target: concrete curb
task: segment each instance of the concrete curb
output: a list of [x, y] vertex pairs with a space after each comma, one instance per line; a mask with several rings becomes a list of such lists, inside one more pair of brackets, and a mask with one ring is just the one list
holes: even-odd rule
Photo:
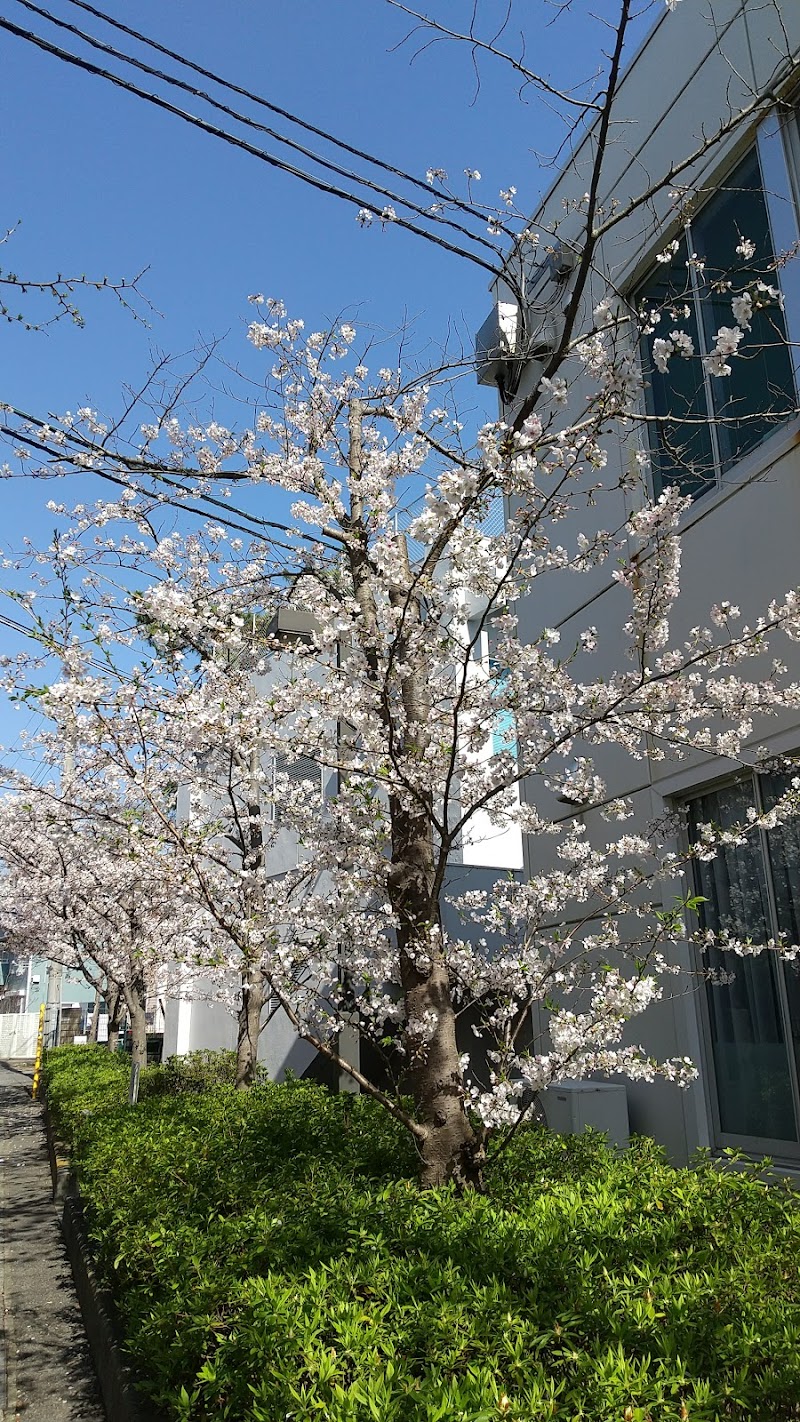
[[58, 1205], [67, 1195], [77, 1193], [77, 1187], [66, 1147], [56, 1138], [46, 1100], [42, 1100], [43, 1118], [51, 1178], [53, 1186], [53, 1202]]
[[164, 1416], [145, 1401], [137, 1391], [135, 1375], [125, 1362], [114, 1327], [113, 1298], [97, 1279], [86, 1230], [83, 1206], [68, 1156], [55, 1138], [51, 1120], [45, 1103], [44, 1122], [53, 1188], [53, 1203], [62, 1205], [60, 1222], [88, 1341], [108, 1422], [169, 1422]]
[[113, 1304], [110, 1296], [98, 1282], [94, 1270], [85, 1229], [82, 1204], [76, 1193], [64, 1197], [61, 1225], [72, 1270], [85, 1328], [100, 1386], [101, 1394], [109, 1422], [167, 1422], [163, 1415], [152, 1410], [136, 1390], [134, 1375], [124, 1361], [113, 1327]]

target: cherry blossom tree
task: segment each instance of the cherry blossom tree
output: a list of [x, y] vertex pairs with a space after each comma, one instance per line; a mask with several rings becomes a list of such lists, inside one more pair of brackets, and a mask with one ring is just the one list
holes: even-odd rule
[[[77, 303], [82, 292], [106, 292], [112, 294], [124, 309], [137, 320], [144, 320], [149, 305], [140, 288], [145, 271], [129, 279], [112, 280], [106, 276], [90, 277], [85, 274], [68, 275], [61, 272], [45, 276], [27, 275], [7, 267], [0, 267], [0, 320], [19, 326], [28, 332], [40, 331], [64, 320], [82, 328], [86, 322]], [[0, 234], [0, 250], [13, 239], [19, 223]]]
[[[126, 785], [123, 801], [155, 819], [155, 841], [169, 846], [169, 912], [154, 927], [162, 958], [178, 914], [200, 939], [190, 900], [214, 943], [176, 955], [236, 967], [246, 986], [241, 1067], [244, 1075], [266, 989], [303, 1037], [401, 1120], [418, 1143], [424, 1181], [478, 1181], [491, 1133], [514, 1128], [537, 1093], [553, 1082], [599, 1071], [689, 1081], [690, 1062], [653, 1060], [628, 1025], [662, 994], [687, 931], [683, 914], [663, 911], [663, 888], [691, 852], [714, 853], [716, 834], [681, 856], [670, 822], [630, 835], [624, 802], [609, 803], [599, 764], [609, 746], [640, 760], [664, 745], [677, 757], [699, 746], [735, 758], [777, 711], [800, 703], [800, 687], [766, 649], [771, 637], [793, 642], [800, 632], [797, 596], [790, 590], [750, 625], [723, 602], [683, 640], [671, 641], [670, 626], [679, 593], [679, 520], [688, 501], [673, 487], [652, 502], [638, 486], [624, 527], [579, 533], [567, 547], [556, 536], [578, 507], [603, 503], [604, 442], [634, 418], [641, 377], [629, 355], [631, 315], [603, 303], [571, 356], [595, 392], [572, 421], [552, 381], [541, 406], [515, 431], [501, 422], [482, 427], [470, 447], [441, 390], [348, 359], [357, 335], [347, 326], [309, 335], [275, 303], [260, 302], [248, 336], [269, 369], [255, 424], [241, 435], [214, 423], [186, 428], [174, 417], [144, 431], [143, 457], [176, 467], [189, 458], [210, 480], [238, 459], [254, 488], [290, 491], [294, 525], [249, 541], [219, 522], [193, 534], [159, 530], [159, 505], [130, 484], [119, 501], [77, 510], [58, 555], [71, 568], [73, 613], [80, 618], [60, 675], [40, 699], [65, 736], [86, 747], [85, 783], [110, 775]], [[568, 648], [548, 626], [527, 643], [518, 636], [517, 605], [549, 573], [567, 568], [577, 576], [609, 563], [626, 602], [627, 663], [611, 675], [593, 674], [599, 634], [588, 625]], [[448, 869], [477, 823], [514, 827], [534, 839], [542, 869], [526, 881], [500, 878], [492, 889], [452, 890]], [[402, 1062], [395, 1091], [375, 1082], [339, 1050], [340, 1035], [352, 1022]], [[128, 900], [105, 846], [80, 893], [103, 923]], [[608, 835], [598, 842], [579, 820], [560, 819], [558, 799], [605, 807]], [[63, 621], [38, 614], [38, 636], [63, 652]], [[288, 646], [278, 630], [283, 610], [308, 629]], [[189, 787], [189, 811], [172, 814], [167, 788]], [[500, 498], [508, 509], [502, 533], [487, 533], [487, 521]], [[773, 822], [794, 809], [795, 786], [769, 814]], [[531, 1007], [546, 1008], [545, 1036], [532, 1032]], [[792, 945], [730, 944], [739, 951], [781, 951]], [[478, 1034], [474, 1050], [457, 1030], [460, 1017]], [[280, 834], [293, 846], [290, 863], [276, 858]], [[130, 895], [147, 856], [135, 855]], [[491, 627], [492, 657], [480, 651]], [[124, 840], [141, 834], [134, 816]]]
[[199, 932], [209, 937], [196, 908], [183, 892], [177, 862], [149, 817], [125, 795], [127, 787], [116, 780], [121, 796], [109, 795], [109, 782], [81, 776], [80, 756], [77, 769], [66, 784], [23, 782], [0, 803], [0, 846], [5, 868], [0, 884], [0, 919], [4, 932], [22, 955], [45, 957], [77, 972], [108, 1002], [110, 1019], [109, 1047], [113, 1048], [121, 1013], [127, 1010], [131, 1028], [133, 1066], [142, 1068], [146, 1060], [146, 1013], [148, 999], [166, 991], [176, 963], [195, 952]]
[[[652, 1060], [633, 1025], [673, 982], [690, 929], [678, 875], [688, 862], [795, 812], [798, 782], [766, 814], [683, 847], [672, 817], [628, 832], [629, 804], [609, 797], [603, 771], [609, 754], [639, 761], [700, 751], [750, 763], [770, 717], [800, 704], [791, 666], [800, 629], [797, 592], [783, 589], [749, 622], [725, 597], [687, 622], [680, 601], [680, 522], [691, 501], [673, 485], [650, 497], [640, 352], [644, 342], [660, 372], [673, 361], [695, 362], [699, 379], [724, 380], [746, 354], [755, 309], [779, 310], [780, 292], [758, 269], [727, 290], [730, 307], [705, 358], [695, 348], [672, 299], [640, 310], [621, 299], [598, 259], [599, 245], [743, 122], [753, 122], [772, 99], [761, 93], [635, 198], [603, 211], [599, 194], [631, 5], [623, 0], [603, 101], [594, 105], [596, 159], [570, 242], [574, 258], [557, 335], [538, 364], [523, 342], [516, 360], [528, 382], [505, 419], [472, 430], [457, 414], [450, 369], [406, 377], [396, 357], [379, 369], [348, 321], [310, 333], [277, 302], [256, 295], [248, 333], [254, 369], [238, 389], [250, 415], [243, 428], [181, 415], [178, 397], [134, 431], [85, 408], [60, 420], [17, 420], [15, 434], [48, 473], [91, 470], [119, 487], [115, 501], [52, 511], [69, 525], [57, 546], [76, 624], [66, 644], [44, 598], [53, 549], [33, 555], [33, 573], [45, 586], [18, 600], [44, 649], [58, 649], [64, 671], [47, 675], [41, 706], [86, 753], [85, 782], [116, 776], [173, 855], [185, 913], [202, 915], [190, 956], [242, 981], [239, 1080], [248, 1080], [265, 994], [277, 1000], [298, 1034], [406, 1126], [419, 1148], [422, 1183], [478, 1184], [491, 1145], [516, 1128], [547, 1085], [597, 1072], [688, 1082], [691, 1062]], [[627, 652], [609, 674], [597, 628], [586, 624], [568, 646], [550, 625], [521, 638], [519, 606], [555, 576], [592, 576], [599, 567], [611, 571], [623, 612], [613, 637]], [[530, 839], [531, 877], [499, 877], [492, 888], [453, 885], [452, 867], [472, 838], [513, 828]], [[522, 226], [505, 273], [524, 321], [524, 274], [541, 235]], [[341, 1045], [353, 1025], [389, 1058], [380, 1080], [349, 1060]], [[731, 952], [794, 952], [794, 944], [729, 942]], [[558, 811], [562, 803], [601, 810], [591, 829]], [[607, 451], [623, 443], [632, 456], [623, 474], [610, 475]], [[604, 527], [603, 507], [619, 510], [621, 489], [626, 513]], [[31, 676], [24, 664], [8, 670], [14, 687]], [[281, 633], [281, 618], [304, 630], [290, 642]], [[743, 265], [754, 258], [740, 233]]]

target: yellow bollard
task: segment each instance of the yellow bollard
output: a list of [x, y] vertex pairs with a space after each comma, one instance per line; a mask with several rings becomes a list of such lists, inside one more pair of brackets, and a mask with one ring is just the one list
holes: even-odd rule
[[41, 1003], [39, 1011], [39, 1019], [36, 1054], [34, 1069], [32, 1092], [33, 1100], [38, 1098], [43, 1052], [45, 1017], [45, 1004]]

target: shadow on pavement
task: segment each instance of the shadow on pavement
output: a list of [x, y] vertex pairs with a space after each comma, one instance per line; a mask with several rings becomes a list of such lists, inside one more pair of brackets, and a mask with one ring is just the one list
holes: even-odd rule
[[8, 1414], [25, 1422], [105, 1422], [67, 1255], [52, 1200], [52, 1188], [40, 1106], [30, 1099], [31, 1069], [23, 1063], [0, 1063], [0, 1235], [3, 1257], [3, 1300], [9, 1323], [6, 1345], [9, 1381]]

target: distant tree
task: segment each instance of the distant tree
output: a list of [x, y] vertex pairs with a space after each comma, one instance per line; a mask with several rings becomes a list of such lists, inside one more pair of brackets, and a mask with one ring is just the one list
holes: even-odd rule
[[165, 987], [176, 964], [195, 943], [194, 912], [181, 889], [174, 857], [166, 854], [138, 809], [107, 797], [96, 784], [24, 784], [0, 803], [0, 850], [6, 867], [0, 883], [0, 923], [20, 954], [43, 957], [80, 973], [109, 1006], [111, 1048], [118, 1030], [121, 1010], [127, 1011], [131, 1029], [133, 1065], [146, 1064], [146, 1000]]

